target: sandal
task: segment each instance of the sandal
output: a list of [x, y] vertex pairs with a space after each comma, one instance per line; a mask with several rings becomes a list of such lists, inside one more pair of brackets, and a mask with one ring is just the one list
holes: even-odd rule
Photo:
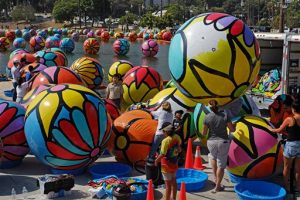
[[218, 192], [224, 191], [225, 187], [223, 186], [221, 186], [218, 190], [216, 189], [211, 192], [214, 193], [214, 194]]

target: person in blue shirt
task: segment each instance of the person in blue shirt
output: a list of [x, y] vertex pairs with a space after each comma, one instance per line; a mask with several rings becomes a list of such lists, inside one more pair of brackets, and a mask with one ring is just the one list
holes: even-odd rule
[[33, 67], [31, 64], [28, 68], [28, 70], [30, 71], [26, 72], [25, 78], [26, 82], [30, 80], [32, 78], [33, 74]]

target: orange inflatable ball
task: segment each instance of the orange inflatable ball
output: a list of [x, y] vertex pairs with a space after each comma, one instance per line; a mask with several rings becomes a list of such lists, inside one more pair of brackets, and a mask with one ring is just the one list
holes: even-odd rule
[[81, 78], [74, 72], [70, 69], [65, 67], [59, 67], [53, 66], [55, 67], [49, 67], [43, 70], [37, 75], [34, 78], [31, 82], [31, 86], [30, 89], [36, 88], [42, 84], [59, 84], [68, 83], [81, 85], [85, 86], [85, 85]]
[[35, 62], [36, 59], [34, 55], [29, 53], [24, 53], [20, 54], [17, 54], [12, 57], [9, 61], [7, 65], [7, 66], [10, 70], [13, 66], [13, 62], [16, 60], [20, 60], [19, 61], [23, 58], [25, 58], [25, 63], [23, 64], [27, 65], [32, 63]]
[[136, 32], [130, 32], [128, 36], [130, 42], [135, 42], [136, 41], [138, 36]]
[[113, 124], [111, 137], [108, 146], [109, 151], [114, 155], [117, 161], [122, 162], [133, 164], [139, 161], [145, 160], [149, 153], [156, 130], [157, 126], [157, 121], [153, 119], [151, 114], [149, 112], [141, 110], [134, 110], [125, 113], [120, 116], [116, 119]]
[[104, 31], [100, 34], [102, 35], [100, 36], [102, 41], [104, 42], [108, 42], [110, 38], [110, 35], [108, 31]]
[[100, 44], [97, 39], [93, 38], [89, 38], [87, 39], [86, 39], [83, 45], [84, 51], [88, 54], [97, 54], [99, 52], [100, 48]]

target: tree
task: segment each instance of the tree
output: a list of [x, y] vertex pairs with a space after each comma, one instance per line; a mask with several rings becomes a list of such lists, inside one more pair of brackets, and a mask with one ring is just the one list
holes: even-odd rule
[[128, 31], [128, 25], [130, 24], [134, 24], [134, 20], [135, 22], [138, 18], [138, 16], [132, 13], [128, 12], [128, 13], [120, 18], [119, 23], [122, 25], [126, 25], [126, 31]]
[[289, 28], [296, 28], [300, 27], [300, 11], [299, 13], [300, 7], [300, 2], [298, 1], [292, 1], [289, 5], [287, 9], [286, 19], [286, 23]]
[[11, 12], [11, 16], [13, 20], [13, 21], [26, 20], [26, 22], [35, 20], [35, 16], [34, 15], [35, 11], [33, 7], [30, 5], [20, 5], [22, 4], [15, 6]]
[[154, 27], [156, 19], [156, 17], [152, 15], [153, 14], [149, 12], [144, 15], [143, 16], [140, 21], [140, 26], [145, 27], [149, 27], [151, 29]]
[[77, 0], [67, 0], [69, 1], [62, 0], [58, 0], [57, 2], [56, 0], [52, 13], [55, 20], [55, 21], [60, 22], [68, 21], [72, 23], [73, 25], [73, 20], [76, 15], [77, 17], [78, 9], [78, 4]]

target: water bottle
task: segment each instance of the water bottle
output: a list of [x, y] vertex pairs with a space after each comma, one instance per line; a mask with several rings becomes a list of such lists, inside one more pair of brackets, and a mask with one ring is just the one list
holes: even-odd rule
[[23, 186], [22, 193], [23, 198], [26, 199], [27, 199], [28, 191], [25, 186]]
[[11, 194], [11, 198], [12, 200], [16, 200], [16, 192], [14, 188], [12, 188]]

